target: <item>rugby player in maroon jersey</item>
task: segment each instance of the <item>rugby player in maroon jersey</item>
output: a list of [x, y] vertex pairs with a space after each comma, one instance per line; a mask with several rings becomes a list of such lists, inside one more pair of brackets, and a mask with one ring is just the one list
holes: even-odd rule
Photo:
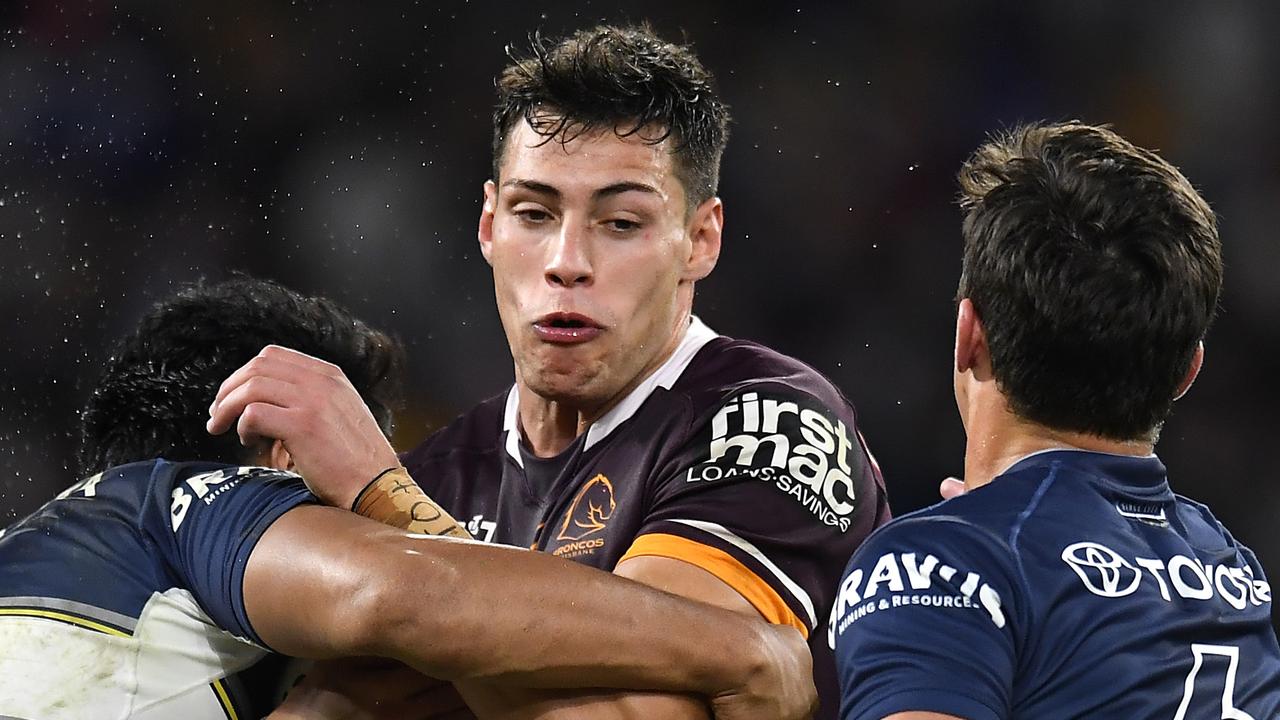
[[[478, 233], [482, 254], [493, 269], [497, 304], [515, 366], [512, 389], [473, 408], [399, 460], [332, 368], [282, 348], [270, 348], [225, 382], [211, 411], [210, 431], [281, 438], [314, 488], [334, 504], [349, 507], [372, 476], [402, 461], [423, 489], [480, 539], [542, 550], [772, 623], [791, 625], [811, 640], [823, 717], [832, 717], [837, 703], [831, 652], [816, 630], [829, 613], [844, 559], [889, 515], [882, 480], [856, 428], [853, 408], [838, 390], [811, 367], [763, 346], [718, 335], [691, 314], [695, 284], [714, 269], [720, 253], [725, 206], [715, 193], [729, 115], [708, 74], [689, 48], [666, 43], [646, 28], [596, 27], [553, 43], [536, 38], [529, 57], [514, 59], [499, 77], [492, 180], [485, 184]], [[517, 689], [459, 686], [471, 707], [482, 717], [708, 717], [705, 701], [685, 696], [607, 692], [532, 695]]]

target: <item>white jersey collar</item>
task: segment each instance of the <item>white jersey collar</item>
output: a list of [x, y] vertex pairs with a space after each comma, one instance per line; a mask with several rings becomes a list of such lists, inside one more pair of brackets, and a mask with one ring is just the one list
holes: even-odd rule
[[[589, 449], [612, 433], [617, 427], [630, 418], [657, 388], [670, 389], [682, 374], [698, 351], [708, 342], [717, 337], [716, 333], [695, 316], [691, 316], [689, 325], [682, 339], [670, 357], [635, 388], [620, 402], [588, 428], [584, 449]], [[524, 465], [520, 450], [521, 434], [519, 430], [519, 401], [517, 385], [513, 385], [508, 394], [504, 411], [503, 430], [506, 434], [505, 445], [507, 453], [520, 467]]]

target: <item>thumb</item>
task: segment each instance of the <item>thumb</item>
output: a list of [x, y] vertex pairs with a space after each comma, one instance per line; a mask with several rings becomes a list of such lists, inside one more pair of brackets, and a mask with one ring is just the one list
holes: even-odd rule
[[965, 493], [966, 489], [963, 480], [955, 477], [947, 477], [940, 482], [939, 489], [939, 493], [943, 500], [948, 500], [961, 495]]

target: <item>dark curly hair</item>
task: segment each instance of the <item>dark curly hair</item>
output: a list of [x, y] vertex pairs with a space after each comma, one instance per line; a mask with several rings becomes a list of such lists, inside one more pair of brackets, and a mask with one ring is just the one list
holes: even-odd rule
[[690, 210], [715, 195], [718, 186], [719, 164], [728, 136], [729, 108], [716, 94], [713, 79], [689, 47], [664, 42], [647, 25], [628, 27], [600, 26], [583, 30], [552, 44], [536, 32], [531, 39], [529, 56], [520, 58], [509, 46], [508, 54], [512, 62], [497, 79], [498, 101], [493, 120], [493, 178], [499, 177], [506, 140], [517, 122], [524, 121], [547, 141], [568, 142], [585, 133], [608, 128], [621, 137], [637, 135], [653, 145], [672, 137], [675, 172], [683, 184]]
[[209, 407], [221, 382], [269, 344], [283, 345], [338, 365], [371, 409], [385, 433], [391, 431], [393, 403], [399, 398], [403, 348], [395, 339], [362, 323], [329, 299], [303, 296], [272, 281], [240, 277], [223, 282], [193, 285], [155, 306], [132, 333], [117, 343], [82, 412], [79, 466], [84, 475], [122, 464], [160, 457], [175, 461], [250, 462], [261, 448], [243, 448], [234, 430], [215, 437], [205, 431]]
[[1180, 171], [1154, 153], [1137, 147], [1105, 127], [1071, 123], [1029, 125], [989, 139], [965, 164], [959, 174], [965, 247], [959, 297], [971, 299], [985, 327], [996, 381], [1016, 414], [1048, 427], [1119, 440], [1154, 440], [1216, 311], [1222, 283], [1221, 245], [1213, 212]]

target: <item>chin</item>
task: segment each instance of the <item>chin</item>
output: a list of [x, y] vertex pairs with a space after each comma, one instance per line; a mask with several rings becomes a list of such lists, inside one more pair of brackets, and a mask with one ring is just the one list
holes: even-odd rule
[[605, 400], [598, 393], [592, 392], [590, 388], [585, 388], [580, 385], [568, 385], [557, 383], [527, 383], [528, 389], [543, 399], [576, 408], [587, 408], [596, 406]]
[[609, 395], [600, 391], [601, 382], [598, 374], [591, 372], [580, 366], [566, 371], [558, 371], [553, 369], [541, 368], [523, 375], [525, 386], [535, 394], [548, 400], [580, 406], [594, 404]]

